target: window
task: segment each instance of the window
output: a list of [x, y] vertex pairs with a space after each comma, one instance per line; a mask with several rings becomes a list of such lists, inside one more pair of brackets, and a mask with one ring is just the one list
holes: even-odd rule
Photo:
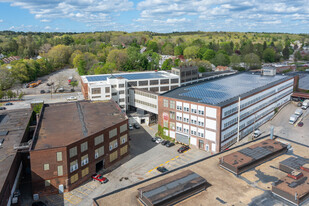
[[174, 119], [175, 121], [175, 112], [171, 112], [170, 110], [170, 119]]
[[72, 172], [78, 169], [78, 164], [77, 160], [73, 160], [75, 161], [70, 162], [70, 172]]
[[169, 84], [169, 79], [161, 79], [160, 82], [160, 84]]
[[171, 122], [170, 123], [170, 129], [175, 130], [175, 123]]
[[184, 128], [183, 131], [185, 133], [189, 133], [189, 129]]
[[177, 105], [176, 108], [178, 110], [182, 110], [182, 106], [181, 105]]
[[58, 152], [56, 153], [57, 161], [62, 161], [62, 152]]
[[168, 107], [169, 105], [168, 104], [168, 100], [167, 99], [163, 99], [163, 103], [164, 107]]
[[139, 86], [147, 86], [148, 85], [148, 81], [147, 80], [145, 81], [139, 81]]
[[44, 164], [44, 171], [49, 170], [49, 164]]
[[110, 162], [112, 162], [118, 158], [118, 151], [116, 151], [110, 154]]
[[176, 105], [175, 101], [171, 100], [170, 101], [170, 109], [175, 109], [175, 103]]
[[119, 84], [119, 88], [124, 88], [124, 84]]
[[150, 87], [150, 91], [154, 92], [158, 92], [159, 90], [159, 88], [157, 87]]
[[124, 98], [120, 98], [122, 99], [119, 99], [119, 102], [124, 102]]
[[198, 110], [199, 115], [204, 115], [204, 111], [200, 110]]
[[197, 124], [197, 121], [193, 119], [191, 119], [191, 123], [193, 124]]
[[89, 161], [88, 154], [87, 154], [81, 157], [81, 166], [83, 166], [87, 164], [88, 164]]
[[128, 146], [126, 145], [120, 149], [120, 155], [122, 155], [126, 154], [128, 150]]
[[45, 187], [46, 187], [50, 186], [50, 180], [45, 180]]
[[82, 177], [87, 176], [85, 175], [89, 174], [89, 167], [86, 167], [86, 168], [82, 170]]
[[92, 94], [101, 94], [101, 88], [92, 88], [91, 91]]
[[171, 79], [171, 83], [173, 84], [174, 83], [178, 83], [179, 81], [178, 77], [177, 79]]
[[117, 92], [113, 92], [115, 93], [112, 93], [112, 96], [117, 96]]
[[69, 157], [71, 158], [77, 155], [77, 147], [74, 147], [70, 149], [69, 152]]
[[110, 151], [118, 147], [118, 144], [117, 139], [109, 143], [109, 149]]
[[163, 126], [167, 128], [168, 126], [168, 121], [165, 121], [164, 119]]
[[110, 93], [110, 87], [105, 87], [105, 93]]
[[109, 131], [109, 138], [111, 138], [117, 135], [117, 128], [114, 129]]
[[158, 80], [150, 80], [150, 85], [158, 85]]
[[95, 159], [99, 158], [100, 156], [104, 155], [104, 146], [101, 147], [95, 150]]
[[120, 133], [127, 131], [127, 124], [124, 124], [120, 126]]
[[198, 121], [198, 125], [200, 126], [204, 126], [204, 122], [200, 121]]
[[81, 144], [81, 152], [83, 152], [87, 150], [88, 150], [88, 142], [85, 142]]
[[119, 94], [124, 94], [124, 90], [120, 90], [122, 91], [119, 91]]
[[94, 138], [94, 144], [95, 146], [103, 142], [104, 140], [104, 135], [103, 134]]
[[127, 142], [127, 134], [122, 136], [121, 135], [120, 140], [121, 144], [125, 144], [123, 143]]
[[72, 176], [71, 177], [71, 184], [75, 183], [78, 179], [78, 173]]
[[160, 91], [168, 91], [169, 90], [169, 86], [163, 86], [165, 87], [160, 87]]
[[63, 166], [61, 165], [57, 167], [58, 176], [63, 176]]
[[196, 109], [192, 109], [191, 107], [191, 113], [195, 113], [196, 115], [197, 111]]
[[185, 112], [189, 112], [189, 108], [184, 106], [184, 110]]
[[137, 81], [133, 81], [135, 82], [129, 82], [128, 85], [129, 87], [136, 86], [137, 86]]
[[111, 88], [117, 88], [117, 85], [111, 85]]

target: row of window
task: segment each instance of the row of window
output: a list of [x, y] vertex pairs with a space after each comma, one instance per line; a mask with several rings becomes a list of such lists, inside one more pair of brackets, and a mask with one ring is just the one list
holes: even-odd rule
[[150, 98], [155, 99], [157, 99], [157, 95], [152, 94], [138, 90], [135, 90], [135, 94], [136, 94]]
[[157, 105], [146, 102], [136, 99], [135, 98], [135, 103], [138, 104], [140, 104], [154, 108], [157, 108]]
[[[198, 132], [194, 130], [191, 130], [191, 135], [196, 136], [203, 138], [204, 138], [204, 133], [199, 131]], [[183, 128], [179, 126], [176, 126], [176, 131], [186, 133], [184, 134], [189, 134], [189, 129], [187, 128]]]
[[[170, 100], [170, 101], [166, 99], [163, 99], [163, 106], [165, 107], [169, 107], [171, 109], [175, 109], [176, 102], [174, 100]], [[181, 111], [188, 112], [189, 114], [189, 107], [184, 106], [183, 109], [181, 105], [177, 105], [176, 108], [176, 110]], [[204, 115], [204, 111], [203, 110], [199, 110], [192, 108], [191, 109], [191, 113], [195, 114]]]

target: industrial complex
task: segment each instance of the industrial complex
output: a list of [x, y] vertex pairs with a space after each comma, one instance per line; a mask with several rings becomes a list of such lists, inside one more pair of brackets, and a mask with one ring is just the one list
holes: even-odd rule
[[189, 144], [206, 151], [218, 152], [222, 151], [243, 138], [267, 121], [274, 115], [276, 108], [288, 102], [293, 91], [294, 83], [294, 76], [272, 75], [271, 76], [265, 75], [245, 73], [237, 74], [215, 79], [177, 88], [167, 92], [159, 96], [159, 119], [158, 124], [164, 128], [164, 134], [184, 144]]

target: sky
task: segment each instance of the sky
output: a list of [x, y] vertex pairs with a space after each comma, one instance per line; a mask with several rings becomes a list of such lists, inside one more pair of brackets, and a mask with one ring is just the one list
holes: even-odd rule
[[297, 33], [309, 33], [309, 0], [0, 0], [0, 30], [47, 32], [83, 32], [106, 31], [125, 31], [129, 32], [140, 31], [150, 31], [163, 33], [167, 33], [177, 31], [227, 31], [250, 32], [274, 32]]

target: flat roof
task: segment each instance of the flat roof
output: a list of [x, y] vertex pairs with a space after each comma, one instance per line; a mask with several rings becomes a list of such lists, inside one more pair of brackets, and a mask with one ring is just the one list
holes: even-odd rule
[[[204, 178], [211, 185], [207, 188], [207, 192], [203, 192], [189, 198], [181, 202], [179, 205], [185, 206], [198, 205], [221, 205], [223, 201], [227, 205], [266, 205], [263, 203], [267, 202], [267, 205], [290, 205], [280, 198], [277, 198], [271, 195], [271, 191], [272, 183], [286, 176], [286, 173], [278, 169], [279, 162], [292, 156], [300, 156], [305, 158], [309, 158], [308, 146], [304, 145], [282, 138], [275, 139], [285, 144], [290, 144], [293, 150], [271, 159], [245, 172], [238, 176], [231, 173], [220, 167], [219, 166], [219, 159], [224, 156], [240, 150], [260, 142], [262, 142], [266, 139], [260, 139], [246, 144], [206, 158], [204, 158], [198, 161], [180, 168], [158, 176], [152, 177], [149, 179], [120, 190], [106, 194], [102, 194], [102, 196], [95, 198], [94, 202], [101, 206], [108, 205], [123, 205], [124, 202], [128, 205], [136, 205], [136, 197], [138, 194], [137, 189], [167, 178], [171, 178], [178, 173], [189, 169]], [[120, 186], [114, 190], [119, 189]], [[309, 205], [309, 203], [303, 205]]]
[[121, 111], [114, 101], [99, 101], [95, 102], [85, 101], [76, 101], [76, 102], [45, 104], [44, 106], [42, 119], [39, 125], [38, 137], [35, 145], [34, 146], [34, 150], [45, 149], [65, 146], [80, 140], [126, 120], [126, 116]]
[[176, 75], [168, 72], [162, 71], [149, 71], [145, 72], [141, 72], [123, 73], [108, 74], [96, 75], [90, 75], [82, 76], [84, 83], [96, 82], [101, 81], [106, 81], [108, 77], [109, 78], [123, 78], [129, 80], [134, 80], [151, 79], [155, 79], [170, 78], [175, 77], [173, 78], [178, 78], [180, 77]]
[[299, 82], [298, 86], [300, 89], [309, 90], [309, 72], [302, 72], [304, 73], [299, 73]]
[[0, 192], [3, 186], [11, 167], [13, 162], [16, 155], [16, 150], [14, 150], [14, 144], [20, 144], [24, 135], [26, 129], [30, 120], [32, 113], [32, 109], [20, 109], [16, 110], [12, 110], [0, 111], [0, 131], [2, 131], [4, 135], [0, 135], [0, 139], [5, 139], [0, 149]]
[[202, 103], [218, 106], [223, 106], [227, 104], [231, 103], [237, 100], [239, 96], [242, 98], [260, 91], [279, 83], [292, 78], [291, 76], [276, 75], [274, 76], [266, 76], [258, 75], [247, 73], [239, 73], [237, 74], [231, 75], [219, 78], [213, 80], [196, 83], [192, 85], [179, 87], [175, 89], [169, 91], [161, 95], [161, 96], [184, 100]]

